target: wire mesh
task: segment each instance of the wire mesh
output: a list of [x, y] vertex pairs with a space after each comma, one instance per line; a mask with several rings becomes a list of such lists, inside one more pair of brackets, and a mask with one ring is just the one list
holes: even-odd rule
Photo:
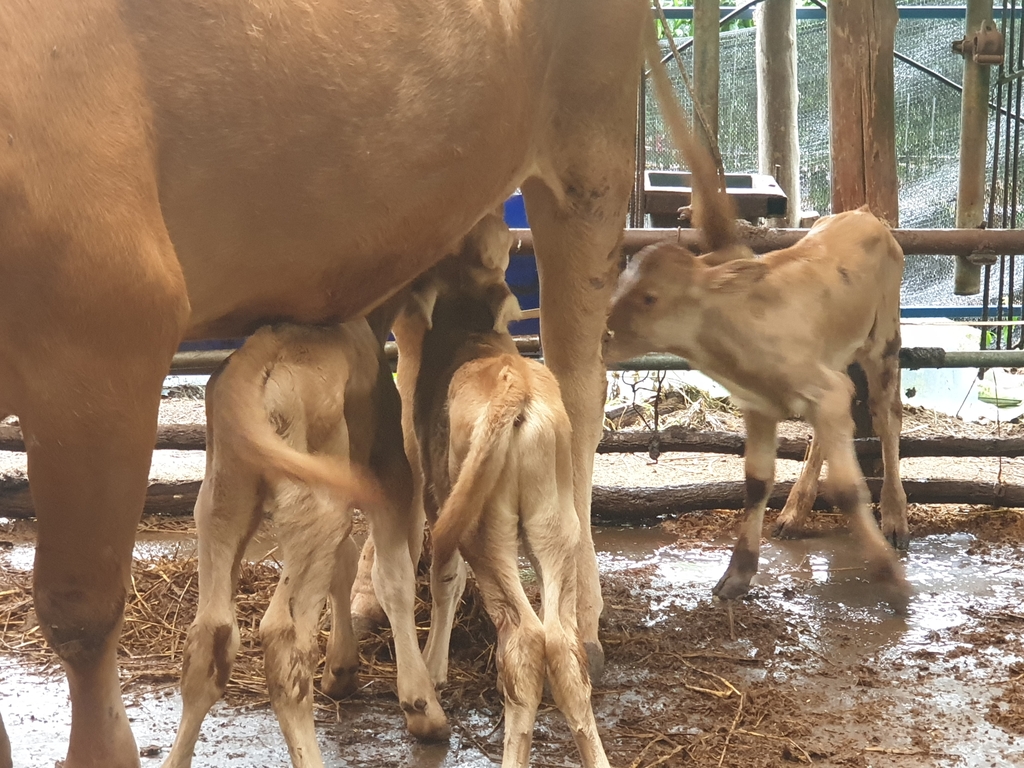
[[[1003, 0], [1001, 29], [1005, 43], [1005, 55], [994, 85], [995, 95], [994, 126], [991, 134], [992, 160], [987, 223], [988, 227], [1020, 228], [1024, 211], [1021, 198], [1024, 187], [1020, 182], [1019, 154], [1021, 139], [1021, 110], [1024, 87], [1024, 34], [1017, 0]], [[1024, 294], [1024, 269], [1018, 268], [1016, 255], [999, 256], [996, 264], [985, 267], [983, 281], [983, 319], [1020, 320]], [[1009, 325], [982, 334], [981, 348], [992, 347], [999, 349], [1024, 348], [1024, 337], [1020, 326]]]
[[[894, 66], [897, 158], [899, 185], [900, 223], [902, 227], [939, 228], [955, 226], [960, 130], [960, 91], [964, 61], [950, 50], [951, 41], [964, 37], [963, 18], [902, 18], [896, 27], [895, 47], [898, 54]], [[830, 213], [830, 134], [828, 112], [827, 28], [824, 20], [797, 21], [801, 210]], [[720, 115], [719, 144], [727, 172], [758, 172], [755, 29], [747, 28], [721, 33]], [[944, 256], [909, 259], [901, 297], [905, 306], [980, 306], [980, 296], [954, 296], [953, 291], [954, 259]], [[679, 168], [652, 90], [645, 94], [646, 168]], [[674, 62], [668, 68], [686, 109], [692, 107]], [[900, 5], [962, 5], [962, 0], [902, 1]], [[692, 47], [683, 52], [684, 63], [692, 72]], [[1024, 206], [1015, 207], [1014, 216], [1024, 215]], [[995, 141], [994, 129], [989, 138], [990, 147]]]

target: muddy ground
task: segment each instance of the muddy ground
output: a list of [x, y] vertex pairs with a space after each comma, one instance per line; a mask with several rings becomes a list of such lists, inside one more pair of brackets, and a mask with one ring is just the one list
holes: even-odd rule
[[[709, 599], [728, 559], [733, 512], [696, 513], [644, 529], [596, 529], [606, 607], [602, 630], [608, 668], [594, 690], [594, 707], [612, 765], [633, 768], [683, 765], [745, 767], [815, 764], [826, 766], [1024, 766], [1024, 518], [1019, 511], [944, 506], [911, 508], [912, 543], [903, 560], [916, 591], [908, 616], [896, 616], [877, 602], [836, 515], [818, 515], [807, 539], [766, 543], [755, 589], [746, 599], [727, 605]], [[456, 635], [451, 680], [440, 696], [454, 728], [449, 745], [419, 746], [405, 732], [397, 703], [387, 633], [364, 643], [365, 685], [353, 698], [340, 703], [317, 699], [320, 744], [328, 766], [439, 768], [479, 768], [501, 762], [501, 704], [493, 685], [492, 632], [471, 592]], [[173, 739], [180, 707], [176, 684], [181, 635], [193, 615], [196, 596], [194, 534], [188, 521], [147, 520], [140, 535], [129, 616], [141, 627], [123, 650], [125, 693], [145, 766], [159, 765]], [[53, 766], [66, 748], [69, 717], [65, 684], [38, 637], [27, 596], [33, 533], [30, 523], [8, 521], [0, 526], [0, 702], [19, 766]], [[253, 767], [287, 764], [287, 753], [263, 692], [254, 629], [277, 570], [270, 537], [261, 537], [250, 551], [240, 601], [244, 646], [229, 694], [207, 719], [193, 765]], [[643, 457], [608, 457], [598, 469], [633, 485], [656, 485], [684, 473], [686, 481], [735, 479], [730, 457], [682, 455], [652, 465]], [[579, 764], [568, 730], [550, 702], [545, 702], [536, 729], [533, 765], [558, 768]], [[983, 467], [947, 459], [949, 472], [1022, 473], [1021, 462], [988, 460]], [[922, 476], [947, 476], [942, 464], [922, 465]]]

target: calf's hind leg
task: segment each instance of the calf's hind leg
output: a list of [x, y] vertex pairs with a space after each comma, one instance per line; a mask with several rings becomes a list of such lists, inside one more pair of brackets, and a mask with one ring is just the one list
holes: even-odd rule
[[579, 523], [572, 508], [569, 440], [560, 436], [556, 440], [561, 447], [556, 462], [561, 465], [554, 474], [545, 466], [534, 477], [552, 478], [560, 474], [564, 487], [561, 492], [553, 483], [524, 484], [522, 489], [521, 516], [525, 538], [541, 582], [545, 664], [556, 704], [565, 717], [580, 753], [584, 768], [608, 768], [609, 763], [599, 736], [591, 703], [591, 685], [586, 665], [586, 656], [578, 627], [576, 591], [577, 545], [580, 534]]
[[[188, 631], [183, 653], [181, 690], [182, 698], [182, 717], [173, 746], [164, 764], [164, 768], [186, 768], [190, 765], [202, 722], [212, 706], [224, 693], [240, 643], [234, 599], [240, 566], [245, 548], [262, 517], [262, 496], [259, 479], [241, 462], [232, 462], [226, 454], [217, 452], [216, 463], [208, 458], [207, 474], [200, 489], [195, 509], [199, 555], [199, 601], [196, 616]], [[208, 404], [212, 402], [213, 388], [211, 383], [207, 391]]]
[[868, 401], [874, 429], [880, 438], [883, 463], [883, 482], [880, 500], [882, 534], [895, 548], [906, 550], [909, 545], [909, 527], [907, 517], [907, 501], [900, 474], [899, 443], [902, 426], [902, 407], [898, 351], [899, 347], [898, 328], [895, 339], [886, 343], [883, 349], [872, 349], [857, 358], [864, 370], [868, 381]]
[[278, 487], [275, 511], [275, 527], [281, 547], [283, 567], [279, 582], [267, 611], [260, 623], [261, 644], [264, 650], [266, 675], [272, 705], [287, 744], [294, 768], [322, 768], [323, 764], [316, 740], [313, 715], [313, 676], [319, 655], [316, 637], [320, 616], [335, 573], [335, 558], [339, 554], [341, 541], [348, 536], [351, 529], [351, 512], [335, 505], [323, 491], [314, 491], [282, 481]]
[[477, 549], [486, 555], [470, 560], [485, 607], [497, 630], [497, 667], [505, 701], [504, 742], [502, 768], [527, 768], [537, 711], [542, 697], [545, 668], [545, 635], [544, 628], [523, 591], [519, 575], [514, 517], [510, 517], [512, 523], [497, 531], [492, 520], [478, 530], [482, 545]]
[[321, 683], [321, 690], [330, 697], [341, 700], [357, 691], [359, 660], [357, 640], [353, 631], [351, 612], [351, 594], [360, 555], [359, 549], [351, 537], [346, 537], [339, 546], [335, 559], [334, 574], [330, 589], [331, 619], [331, 630], [327, 645], [325, 665]]
[[773, 534], [780, 538], [793, 538], [799, 535], [817, 497], [818, 485], [824, 459], [819, 442], [816, 438], [812, 438], [809, 454], [799, 477], [791, 490], [783, 510], [777, 518]]
[[12, 768], [11, 745], [1, 716], [0, 719], [0, 768]]
[[834, 503], [847, 517], [851, 528], [868, 564], [870, 579], [881, 588], [884, 597], [898, 612], [906, 609], [911, 591], [895, 553], [876, 524], [868, 506], [868, 490], [856, 458], [853, 441], [854, 427], [849, 405], [852, 394], [852, 383], [844, 374], [828, 370], [823, 392], [809, 418], [815, 430], [815, 439], [821, 441], [823, 454], [828, 465], [826, 488]]
[[417, 638], [414, 611], [415, 589], [415, 565], [411, 551], [412, 540], [422, 541], [423, 521], [418, 512], [423, 506], [413, 504], [410, 468], [401, 442], [400, 403], [386, 367], [381, 369], [379, 416], [370, 462], [372, 471], [379, 477], [387, 497], [386, 503], [372, 510], [367, 510], [375, 552], [372, 564], [372, 585], [392, 627], [398, 673], [398, 694], [410, 733], [423, 740], [448, 740], [450, 730], [425, 664]]

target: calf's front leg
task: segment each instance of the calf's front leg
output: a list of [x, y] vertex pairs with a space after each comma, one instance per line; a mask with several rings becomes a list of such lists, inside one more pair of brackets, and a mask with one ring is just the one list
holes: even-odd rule
[[744, 417], [747, 433], [745, 452], [746, 495], [744, 514], [739, 524], [737, 541], [727, 570], [713, 589], [713, 595], [723, 599], [733, 599], [744, 595], [749, 589], [751, 580], [757, 571], [762, 524], [766, 504], [772, 490], [776, 455], [776, 422], [773, 418], [750, 411], [744, 411]]

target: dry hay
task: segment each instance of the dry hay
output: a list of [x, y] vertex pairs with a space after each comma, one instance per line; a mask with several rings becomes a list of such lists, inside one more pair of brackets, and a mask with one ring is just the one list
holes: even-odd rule
[[[188, 628], [194, 617], [198, 601], [198, 577], [196, 557], [163, 557], [134, 563], [119, 651], [122, 691], [129, 695], [176, 687], [180, 680], [182, 653]], [[224, 698], [230, 705], [259, 705], [269, 704], [258, 632], [259, 624], [280, 576], [280, 564], [271, 556], [259, 562], [242, 562], [235, 602], [241, 642]], [[482, 608], [475, 585], [469, 584], [452, 635], [449, 686], [456, 698], [473, 698], [494, 685], [495, 671], [493, 656], [494, 631]], [[42, 636], [31, 602], [31, 572], [3, 569], [0, 573], [0, 653], [10, 654], [40, 673], [61, 671], [58, 661]], [[361, 682], [383, 681], [393, 692], [396, 676], [390, 629], [384, 628], [360, 642]], [[422, 643], [430, 622], [426, 573], [420, 575], [415, 615]], [[317, 677], [321, 671], [330, 622], [325, 614], [318, 634], [321, 648]], [[315, 707], [336, 712], [336, 703], [317, 692]]]

